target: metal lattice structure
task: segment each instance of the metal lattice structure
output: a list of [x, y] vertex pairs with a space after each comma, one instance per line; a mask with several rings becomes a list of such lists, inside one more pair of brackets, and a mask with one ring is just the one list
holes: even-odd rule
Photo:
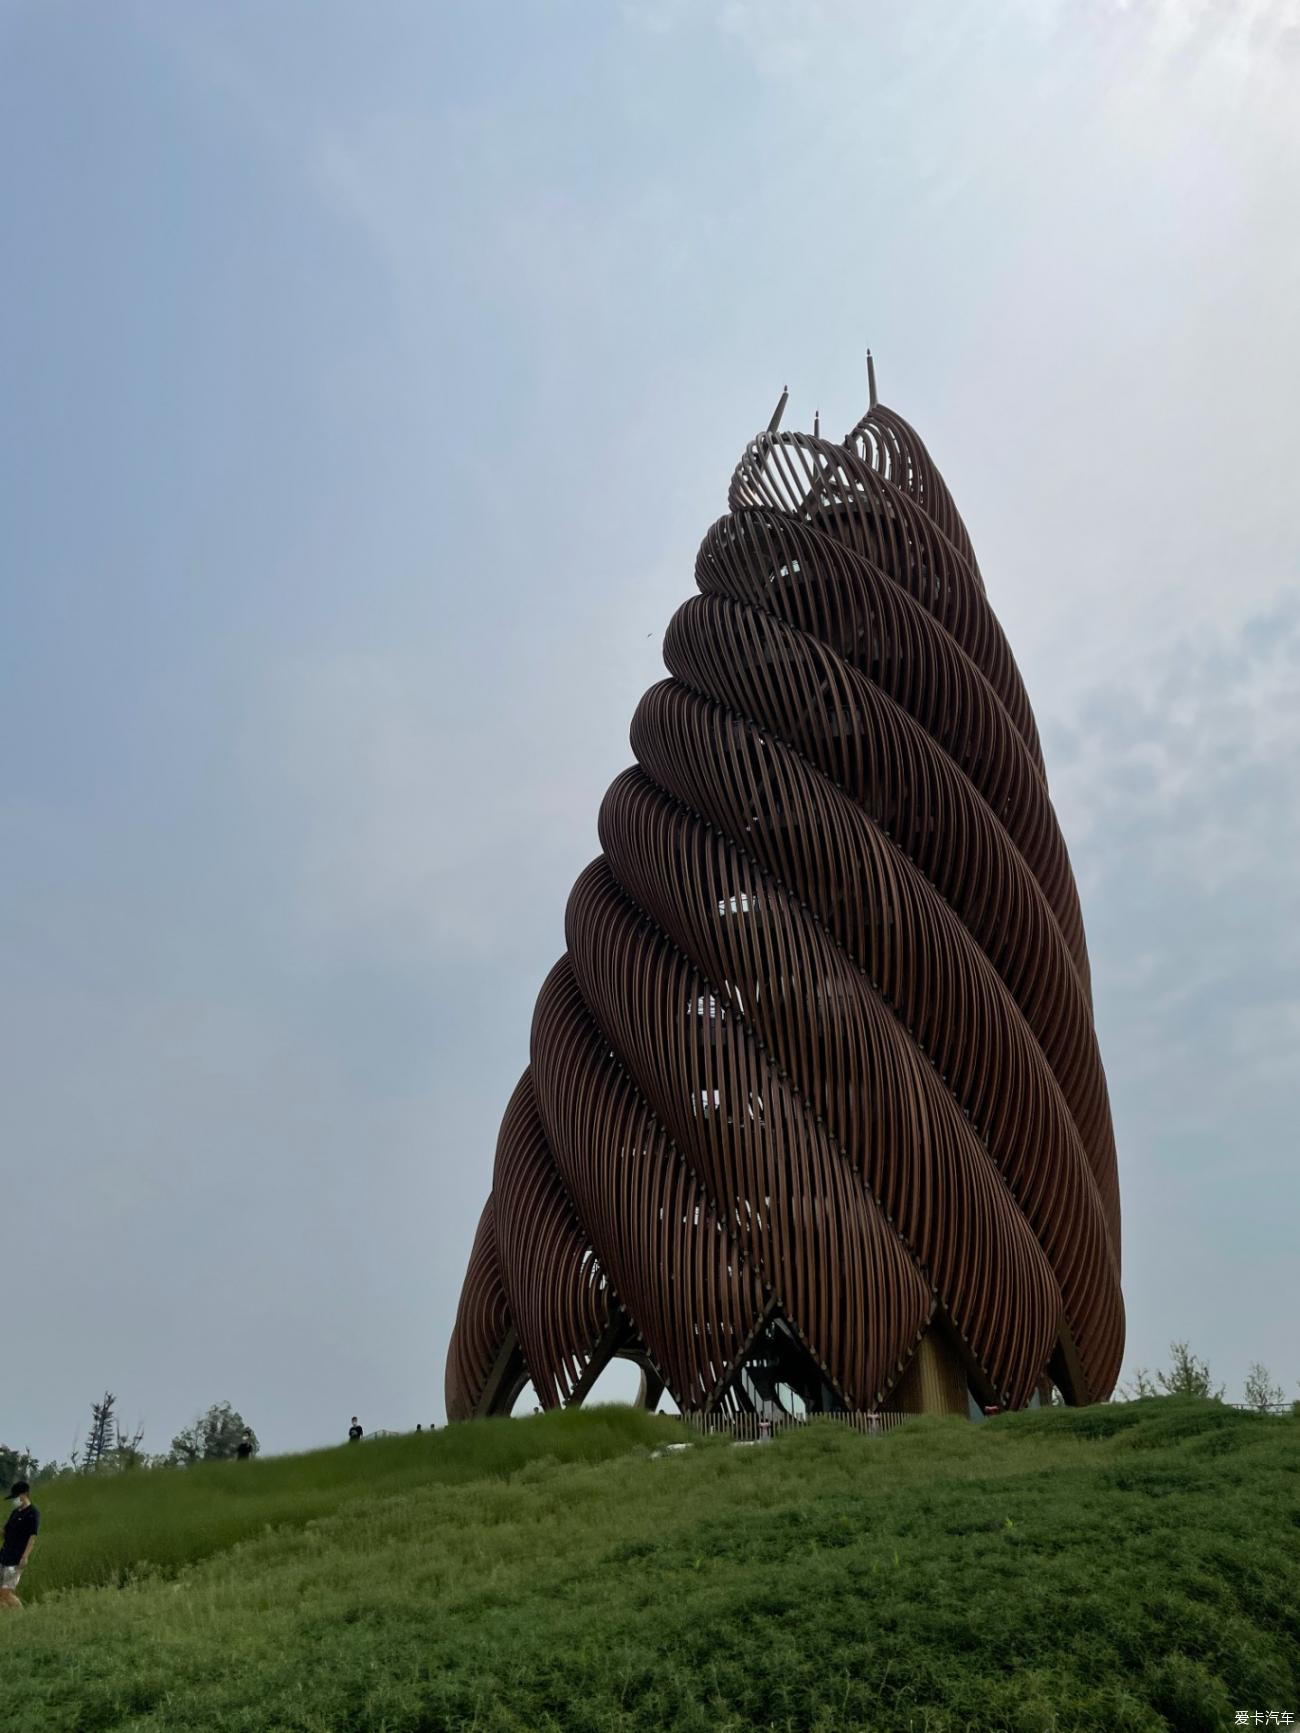
[[576, 881], [566, 912], [566, 948], [536, 1002], [529, 1064], [507, 1108], [448, 1357], [445, 1394], [452, 1419], [508, 1411], [528, 1378], [545, 1407], [579, 1403], [614, 1353], [640, 1361], [648, 1397], [667, 1387], [683, 1411], [779, 1410], [792, 1392], [807, 1409], [965, 1408], [967, 1398], [1019, 1408], [1051, 1377], [1072, 1403], [1110, 1394], [1123, 1348], [1118, 1182], [1107, 1091], [1093, 1027], [1087, 952], [1072, 870], [1050, 801], [1031, 707], [950, 493], [917, 434], [874, 396], [870, 409], [840, 444], [780, 429], [781, 413], [746, 449], [731, 481], [728, 512], [705, 536], [696, 563], [697, 594], [675, 614], [664, 641], [669, 678], [645, 694], [631, 724], [636, 765], [615, 779], [599, 812], [601, 855]]

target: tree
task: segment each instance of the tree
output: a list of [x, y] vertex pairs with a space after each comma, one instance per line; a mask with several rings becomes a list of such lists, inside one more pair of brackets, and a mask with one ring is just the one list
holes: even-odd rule
[[[235, 1457], [246, 1424], [241, 1414], [233, 1409], [227, 1400], [212, 1406], [172, 1439], [171, 1461], [184, 1467], [201, 1460], [227, 1460]], [[260, 1448], [256, 1435], [249, 1429], [254, 1455]]]
[[46, 1459], [35, 1472], [27, 1476], [33, 1484], [48, 1481], [60, 1476], [69, 1475], [76, 1473], [76, 1461], [64, 1463], [54, 1459]]
[[92, 1402], [92, 1422], [80, 1459], [80, 1466], [83, 1472], [97, 1472], [111, 1454], [113, 1449], [117, 1426], [114, 1410], [116, 1400], [113, 1393], [106, 1390], [99, 1403]]
[[1186, 1342], [1176, 1341], [1170, 1344], [1171, 1364], [1168, 1370], [1158, 1370], [1153, 1374], [1146, 1368], [1137, 1367], [1129, 1385], [1121, 1390], [1125, 1400], [1136, 1400], [1164, 1395], [1187, 1396], [1218, 1400], [1223, 1397], [1223, 1386], [1213, 1387], [1207, 1363], [1194, 1355]]
[[1212, 1387], [1208, 1364], [1194, 1355], [1186, 1342], [1174, 1341], [1170, 1347], [1172, 1363], [1168, 1372], [1161, 1371], [1157, 1376], [1165, 1394], [1222, 1400], [1224, 1386]]
[[1244, 1388], [1244, 1400], [1247, 1407], [1261, 1413], [1266, 1413], [1281, 1409], [1284, 1403], [1284, 1392], [1281, 1386], [1273, 1382], [1266, 1368], [1260, 1362], [1253, 1362], [1248, 1370]]
[[137, 1427], [131, 1434], [124, 1431], [116, 1413], [116, 1397], [107, 1389], [99, 1402], [92, 1402], [92, 1421], [84, 1447], [72, 1452], [72, 1467], [84, 1473], [115, 1472], [142, 1465], [146, 1460], [140, 1448], [143, 1440], [143, 1427]]
[[115, 1441], [108, 1465], [115, 1470], [120, 1471], [150, 1465], [150, 1459], [141, 1449], [143, 1438], [143, 1427], [137, 1427], [134, 1432], [127, 1434], [119, 1426], [116, 1431]]
[[0, 1480], [3, 1484], [0, 1495], [17, 1479], [33, 1481], [38, 1477], [40, 1466], [38, 1461], [29, 1450], [18, 1450], [0, 1443]]

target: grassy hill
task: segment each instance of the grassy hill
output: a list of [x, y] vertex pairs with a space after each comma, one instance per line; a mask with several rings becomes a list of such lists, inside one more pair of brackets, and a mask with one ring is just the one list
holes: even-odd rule
[[22, 1614], [0, 1615], [0, 1697], [6, 1730], [182, 1729], [205, 1733], [589, 1730], [907, 1729], [910, 1733], [1219, 1731], [1240, 1711], [1291, 1710], [1300, 1725], [1300, 1420], [1250, 1416], [1212, 1404], [1160, 1401], [967, 1422], [919, 1421], [876, 1440], [825, 1427], [752, 1449], [711, 1442], [654, 1459], [647, 1448], [678, 1430], [623, 1409], [484, 1424], [273, 1461], [42, 1487], [43, 1531]]

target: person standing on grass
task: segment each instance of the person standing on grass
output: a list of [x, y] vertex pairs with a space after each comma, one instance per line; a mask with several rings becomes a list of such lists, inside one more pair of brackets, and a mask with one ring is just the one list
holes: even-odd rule
[[35, 1545], [40, 1522], [39, 1510], [31, 1503], [29, 1482], [18, 1479], [11, 1488], [7, 1497], [15, 1502], [15, 1508], [8, 1517], [0, 1546], [0, 1608], [22, 1608], [16, 1590], [24, 1569], [29, 1560]]
[[236, 1457], [240, 1460], [249, 1460], [253, 1454], [253, 1442], [250, 1428], [245, 1427], [236, 1450]]
[[357, 1416], [353, 1415], [348, 1434], [349, 1442], [355, 1442], [360, 1441], [363, 1436], [363, 1430], [359, 1423]]

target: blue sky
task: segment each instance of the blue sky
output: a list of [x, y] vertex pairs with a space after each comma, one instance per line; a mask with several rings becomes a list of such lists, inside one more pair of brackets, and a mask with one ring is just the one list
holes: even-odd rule
[[790, 384], [789, 424], [847, 429], [864, 407], [863, 349], [876, 351], [882, 395], [918, 425], [953, 487], [1034, 702], [1083, 896], [1124, 1184], [1131, 1367], [1187, 1336], [1234, 1389], [1257, 1357], [1297, 1393], [1300, 1034], [1300, 578], [1295, 503], [1300, 25], [1292, 7], [1139, 0], [910, 6], [720, 0], [462, 5], [0, 3], [5, 314], [0, 324], [0, 1088], [6, 1156], [5, 1315], [21, 1321], [24, 1375], [4, 1397], [0, 1438], [63, 1456], [105, 1384], [157, 1449], [201, 1406], [228, 1396], [277, 1450], [339, 1437], [353, 1411], [377, 1427], [441, 1418], [442, 1357], [503, 1106], [524, 1062], [534, 993], [560, 948], [567, 887], [595, 852], [599, 796], [628, 759], [627, 726], [741, 447]]

